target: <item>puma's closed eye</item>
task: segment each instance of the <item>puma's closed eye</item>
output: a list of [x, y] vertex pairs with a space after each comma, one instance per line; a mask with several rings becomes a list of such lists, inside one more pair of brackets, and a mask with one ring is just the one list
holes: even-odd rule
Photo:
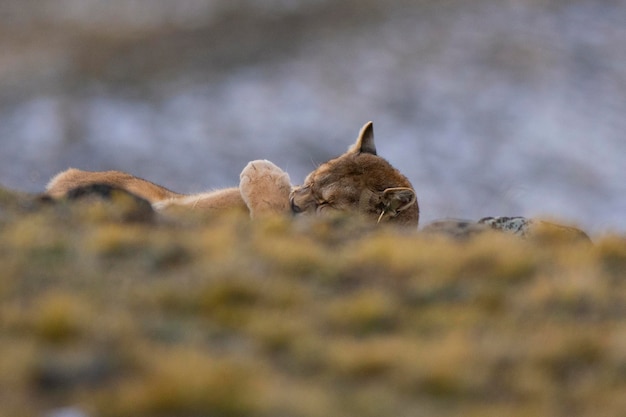
[[323, 212], [327, 210], [332, 208], [332, 206], [331, 205], [327, 203], [322, 203], [324, 204], [320, 204], [316, 207], [316, 211], [318, 214]]
[[324, 208], [328, 207], [328, 203], [325, 201], [320, 201], [322, 202], [317, 202], [316, 205], [318, 210], [324, 209]]

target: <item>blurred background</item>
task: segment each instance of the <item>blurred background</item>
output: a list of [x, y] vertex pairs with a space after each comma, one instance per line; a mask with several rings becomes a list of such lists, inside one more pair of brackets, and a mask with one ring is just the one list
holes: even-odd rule
[[185, 193], [238, 184], [239, 171], [251, 159], [269, 159], [288, 171], [296, 184], [318, 164], [347, 150], [364, 122], [374, 120], [378, 152], [408, 176], [417, 190], [423, 222], [445, 217], [477, 219], [497, 215], [546, 216], [577, 224], [594, 233], [626, 230], [626, 3], [621, 0], [179, 0], [0, 0], [0, 184], [14, 189], [41, 192], [52, 175], [71, 166], [89, 170], [120, 169]]

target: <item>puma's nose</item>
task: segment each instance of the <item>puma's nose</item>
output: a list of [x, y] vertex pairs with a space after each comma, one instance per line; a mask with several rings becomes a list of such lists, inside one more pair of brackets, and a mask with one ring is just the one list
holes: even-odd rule
[[301, 213], [303, 210], [295, 203], [295, 199], [293, 197], [291, 198], [290, 199], [290, 204], [292, 212], [295, 214]]

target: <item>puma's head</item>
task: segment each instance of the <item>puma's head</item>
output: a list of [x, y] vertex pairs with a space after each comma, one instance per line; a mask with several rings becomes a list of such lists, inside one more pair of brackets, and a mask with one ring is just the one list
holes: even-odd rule
[[357, 212], [376, 221], [403, 225], [418, 226], [419, 210], [415, 192], [408, 179], [381, 157], [377, 156], [373, 132], [373, 124], [370, 122], [364, 125], [355, 144], [344, 154], [323, 164], [306, 177], [304, 185], [293, 188], [290, 198], [293, 213], [318, 214], [332, 210]]

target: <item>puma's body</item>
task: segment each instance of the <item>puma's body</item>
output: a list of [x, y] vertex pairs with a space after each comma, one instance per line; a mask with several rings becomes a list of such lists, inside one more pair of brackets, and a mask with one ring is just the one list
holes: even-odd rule
[[190, 195], [180, 194], [146, 180], [118, 171], [104, 171], [98, 172], [84, 171], [71, 168], [52, 178], [47, 187], [47, 194], [54, 198], [63, 198], [70, 190], [93, 184], [103, 184], [125, 190], [150, 202], [155, 209], [164, 209], [173, 205], [178, 205], [201, 209], [222, 209], [246, 207], [238, 188], [229, 188], [198, 194]]
[[[148, 181], [119, 171], [113, 171], [93, 172], [70, 169], [59, 174], [52, 179], [47, 187], [47, 194], [54, 198], [60, 198], [65, 196], [74, 189], [94, 184], [102, 184], [123, 189], [150, 202], [155, 210], [162, 211], [172, 207], [187, 207], [191, 209], [209, 211], [247, 209], [254, 218], [269, 211], [274, 213], [289, 212], [289, 194], [291, 187], [288, 175], [269, 161], [251, 161], [242, 173], [239, 188], [234, 187], [196, 194], [188, 195], [177, 193]], [[257, 188], [251, 187], [249, 177], [246, 172], [262, 177], [256, 184]], [[267, 205], [263, 201], [265, 195], [274, 203], [268, 211]]]
[[241, 173], [239, 187], [223, 189], [211, 192], [189, 195], [180, 194], [146, 180], [118, 171], [92, 172], [70, 169], [55, 176], [46, 187], [47, 194], [53, 198], [62, 198], [74, 189], [95, 184], [101, 184], [123, 189], [150, 202], [155, 210], [164, 210], [173, 206], [182, 206], [200, 210], [227, 210], [247, 208], [253, 218], [267, 214], [304, 213], [320, 213], [330, 210], [357, 212], [376, 221], [383, 221], [396, 224], [417, 226], [419, 213], [415, 192], [410, 182], [384, 159], [376, 155], [371, 121], [363, 127], [355, 144], [343, 155], [323, 164], [308, 176], [303, 187], [292, 187], [288, 174], [269, 161], [259, 160], [250, 162]]
[[[419, 209], [414, 189], [408, 179], [377, 154], [374, 142], [372, 122], [363, 127], [355, 144], [344, 154], [321, 165], [307, 176], [302, 186], [292, 186], [288, 175], [274, 164], [265, 160], [251, 161], [241, 173], [239, 187], [228, 188], [215, 191], [191, 195], [180, 194], [146, 180], [119, 171], [90, 172], [72, 169], [63, 172], [54, 177], [47, 186], [47, 194], [53, 198], [62, 198], [71, 195], [72, 191], [95, 185], [102, 185], [122, 189], [150, 202], [155, 210], [160, 211], [177, 206], [206, 211], [247, 209], [253, 218], [270, 214], [321, 214], [334, 211], [357, 213], [373, 222], [382, 222], [405, 226], [418, 227]], [[488, 230], [494, 230], [511, 233], [523, 237], [539, 233], [547, 228], [577, 238], [589, 239], [587, 235], [578, 229], [519, 217], [489, 217], [478, 222], [449, 220], [435, 222], [423, 228], [423, 232], [465, 237]]]

